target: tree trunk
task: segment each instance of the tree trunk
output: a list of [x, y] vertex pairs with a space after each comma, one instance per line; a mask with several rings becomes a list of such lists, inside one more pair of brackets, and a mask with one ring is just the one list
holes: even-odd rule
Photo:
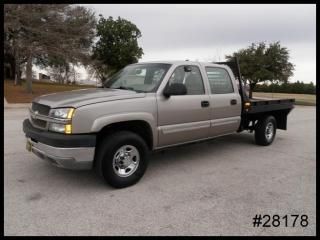
[[21, 75], [20, 64], [18, 67], [17, 76], [18, 80], [17, 81], [19, 85], [22, 85], [21, 80]]
[[16, 66], [17, 66], [18, 61], [16, 48], [15, 45], [15, 41], [13, 38], [13, 50], [12, 59], [10, 56], [9, 60], [10, 59], [9, 61], [11, 73], [10, 71], [10, 78], [13, 78], [15, 81], [14, 80], [14, 85], [16, 85], [16, 77], [17, 70], [18, 70]]
[[15, 67], [14, 76], [15, 82], [14, 80], [14, 85], [20, 85], [20, 69], [19, 54], [17, 49], [15, 52]]
[[9, 62], [10, 66], [10, 72], [9, 77], [10, 79], [14, 79], [15, 78], [16, 70], [15, 64], [15, 60], [13, 60]]
[[14, 85], [18, 85], [18, 80], [19, 82], [18, 77], [18, 71], [16, 71], [14, 77]]
[[30, 53], [27, 59], [26, 70], [26, 89], [28, 93], [32, 93], [32, 56]]
[[68, 67], [66, 63], [65, 68], [65, 80], [64, 80], [66, 84], [68, 84], [69, 76], [68, 77], [69, 72], [68, 71]]
[[73, 76], [74, 74], [73, 79], [73, 84], [75, 84], [76, 80], [76, 74], [74, 64], [73, 65]]
[[64, 83], [64, 79], [62, 73], [62, 68], [63, 67], [59, 66], [59, 83], [62, 84]]

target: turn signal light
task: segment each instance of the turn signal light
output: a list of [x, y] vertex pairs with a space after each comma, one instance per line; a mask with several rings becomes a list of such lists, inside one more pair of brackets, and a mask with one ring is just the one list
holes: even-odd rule
[[66, 126], [65, 124], [65, 134], [71, 134], [72, 132], [72, 125], [71, 124], [67, 124]]

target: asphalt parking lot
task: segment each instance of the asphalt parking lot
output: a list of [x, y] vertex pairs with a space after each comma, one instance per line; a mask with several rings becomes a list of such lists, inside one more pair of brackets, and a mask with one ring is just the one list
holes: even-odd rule
[[[254, 145], [253, 135], [245, 132], [222, 137], [203, 143], [199, 143], [155, 153], [152, 157], [148, 170], [139, 183], [131, 187], [119, 190], [113, 189], [107, 185], [91, 171], [73, 171], [61, 169], [50, 165], [25, 150], [25, 139], [22, 130], [22, 120], [27, 117], [27, 109], [5, 109], [4, 114], [4, 235], [11, 235], [316, 235], [316, 108], [297, 106], [290, 114], [288, 120], [288, 131], [278, 130], [273, 146], [265, 147]], [[308, 227], [284, 227], [253, 227], [252, 218], [257, 214], [277, 214], [281, 216], [293, 214], [308, 214]]]

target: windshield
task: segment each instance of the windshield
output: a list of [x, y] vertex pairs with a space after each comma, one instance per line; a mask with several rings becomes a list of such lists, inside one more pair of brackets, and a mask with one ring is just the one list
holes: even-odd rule
[[169, 64], [150, 63], [148, 64], [138, 64], [130, 65], [124, 68], [114, 75], [104, 83], [104, 87], [108, 88], [117, 89], [124, 89], [133, 90], [137, 92], [155, 92], [160, 84], [167, 71], [171, 65]]

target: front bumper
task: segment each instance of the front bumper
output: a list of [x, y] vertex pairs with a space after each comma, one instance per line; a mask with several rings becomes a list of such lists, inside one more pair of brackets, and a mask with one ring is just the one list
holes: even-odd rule
[[91, 169], [93, 165], [94, 155], [95, 151], [96, 135], [92, 134], [79, 134], [67, 135], [45, 131], [40, 130], [32, 126], [29, 119], [25, 119], [23, 123], [23, 130], [25, 133], [27, 140], [27, 149], [42, 159], [47, 161], [56, 166], [69, 169], [79, 169], [77, 170]]

